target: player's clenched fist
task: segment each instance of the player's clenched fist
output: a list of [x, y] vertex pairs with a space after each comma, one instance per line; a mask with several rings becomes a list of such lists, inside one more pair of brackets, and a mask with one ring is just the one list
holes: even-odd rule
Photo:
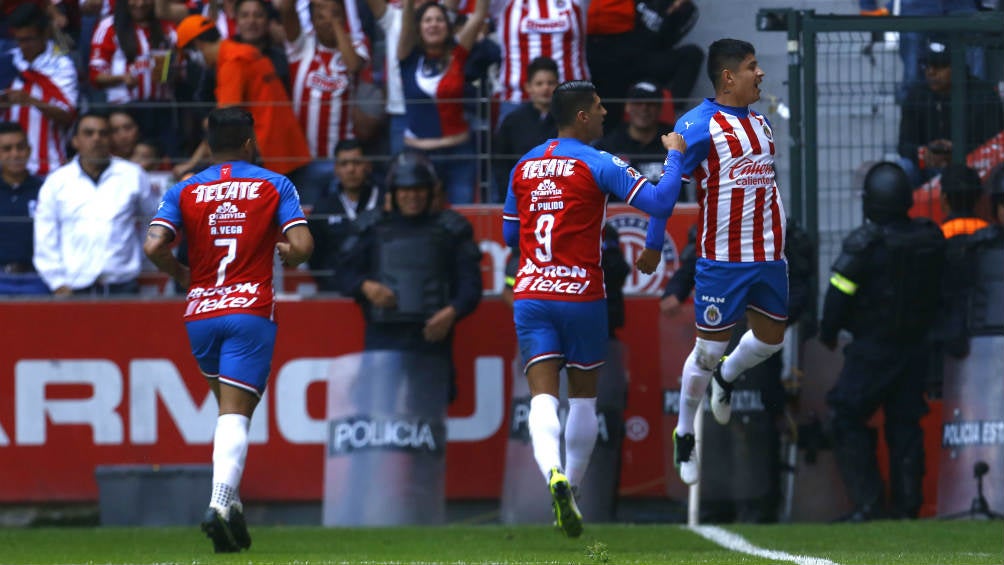
[[683, 154], [686, 150], [687, 144], [682, 135], [675, 132], [671, 132], [661, 136], [661, 140], [666, 150], [676, 150]]

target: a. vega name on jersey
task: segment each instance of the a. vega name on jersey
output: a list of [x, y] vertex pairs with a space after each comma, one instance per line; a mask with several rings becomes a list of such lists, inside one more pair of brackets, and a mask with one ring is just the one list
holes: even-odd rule
[[201, 184], [193, 188], [191, 193], [196, 197], [195, 203], [231, 200], [250, 200], [257, 199], [260, 195], [259, 190], [263, 182], [261, 181], [221, 181], [221, 182], [209, 184]]

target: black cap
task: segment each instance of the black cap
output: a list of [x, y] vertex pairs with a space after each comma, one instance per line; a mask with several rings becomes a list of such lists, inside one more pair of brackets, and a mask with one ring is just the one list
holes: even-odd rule
[[959, 193], [972, 192], [977, 193], [983, 190], [981, 181], [977, 171], [962, 164], [953, 164], [948, 165], [943, 171], [940, 180], [941, 192], [946, 194], [951, 193]]
[[628, 90], [626, 97], [629, 101], [640, 100], [656, 103], [661, 103], [662, 93], [660, 89], [653, 83], [644, 81], [633, 84]]
[[926, 65], [936, 67], [943, 67], [950, 66], [951, 62], [951, 51], [948, 43], [944, 43], [936, 40], [933, 40], [927, 43], [922, 60]]

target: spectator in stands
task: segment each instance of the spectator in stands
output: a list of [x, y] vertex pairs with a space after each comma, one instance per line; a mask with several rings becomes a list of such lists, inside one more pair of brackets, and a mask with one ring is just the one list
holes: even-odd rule
[[357, 219], [353, 233], [342, 246], [335, 274], [340, 292], [357, 300], [366, 319], [365, 348], [416, 352], [443, 357], [452, 366], [452, 343], [455, 324], [473, 311], [480, 302], [482, 291], [480, 264], [481, 253], [473, 237], [473, 228], [465, 218], [452, 210], [437, 210], [433, 204], [433, 197], [438, 180], [431, 164], [424, 155], [412, 149], [392, 158], [388, 183], [393, 208], [388, 212], [376, 209], [364, 213]]
[[278, 76], [289, 92], [291, 83], [289, 62], [283, 44], [274, 41], [272, 24], [276, 22], [277, 13], [271, 3], [264, 0], [235, 0], [235, 25], [236, 31], [235, 40], [256, 47], [267, 57], [271, 60]]
[[111, 155], [110, 127], [106, 116], [90, 112], [81, 116], [71, 142], [78, 154], [75, 158], [49, 175], [40, 189], [34, 225], [34, 266], [51, 291], [58, 296], [136, 294], [139, 289], [137, 278], [141, 265], [141, 246], [137, 222], [154, 215], [158, 203], [145, 174], [138, 165]]
[[523, 91], [523, 86], [527, 79], [526, 70], [533, 59], [546, 55], [558, 62], [558, 82], [589, 79], [585, 45], [586, 41], [588, 0], [567, 0], [540, 2], [536, 0], [491, 0], [490, 17], [496, 24], [498, 39], [502, 48], [503, 59], [499, 69], [499, 122], [528, 97]]
[[968, 81], [965, 101], [952, 101], [951, 86], [954, 78], [949, 49], [946, 43], [930, 42], [923, 60], [925, 82], [915, 85], [910, 89], [902, 106], [898, 150], [900, 157], [899, 163], [907, 172], [913, 184], [917, 185], [933, 177], [952, 160], [952, 103], [965, 103], [965, 132], [966, 146], [960, 149], [966, 154], [1004, 129], [1000, 97], [992, 85], [960, 72]]
[[130, 110], [122, 107], [113, 107], [108, 114], [108, 118], [111, 130], [111, 151], [113, 155], [125, 159], [131, 159], [132, 155], [141, 136], [139, 127]]
[[416, 10], [414, 0], [403, 0], [402, 28], [397, 51], [405, 97], [408, 126], [404, 136], [405, 145], [424, 152], [432, 158], [450, 204], [472, 203], [477, 172], [471, 131], [464, 114], [464, 65], [487, 15], [489, 0], [476, 0], [475, 8], [455, 37], [446, 8], [436, 3], [426, 3]]
[[[921, 32], [899, 32], [899, 52], [903, 65], [903, 80], [896, 92], [897, 101], [903, 103], [911, 89], [923, 83], [923, 66], [924, 52], [932, 38]], [[978, 0], [900, 0], [898, 16], [961, 16], [975, 14], [980, 9]], [[967, 48], [966, 59], [970, 72], [980, 79], [986, 79], [985, 55], [982, 46], [974, 45]], [[867, 7], [868, 0], [861, 0], [863, 9]]]
[[[658, 183], [661, 177], [665, 151], [661, 141], [661, 136], [671, 132], [673, 128], [672, 124], [665, 124], [658, 121], [662, 106], [662, 90], [650, 82], [638, 82], [630, 87], [627, 93], [628, 103], [624, 106], [629, 120], [607, 134], [595, 144], [597, 148], [615, 155], [639, 171], [653, 183]], [[681, 194], [680, 200], [686, 200]]]
[[16, 122], [0, 122], [0, 294], [48, 294], [48, 288], [36, 273], [32, 264], [33, 248], [33, 233], [32, 222], [42, 181], [39, 177], [30, 174], [27, 167], [31, 150], [26, 134]]
[[172, 88], [166, 81], [171, 51], [175, 44], [175, 32], [172, 24], [155, 18], [153, 0], [122, 0], [115, 3], [113, 15], [102, 19], [95, 31], [92, 39], [90, 59], [90, 84], [103, 91], [105, 100], [110, 104], [130, 104], [141, 131], [158, 136], [171, 152], [178, 141], [175, 135], [177, 121], [173, 104], [168, 103], [174, 98]]
[[192, 14], [201, 14], [215, 24], [222, 38], [233, 38], [238, 34], [237, 25], [237, 0], [155, 0], [155, 13], [157, 18], [171, 22], [175, 26], [179, 25], [182, 20]]
[[624, 110], [624, 100], [628, 88], [637, 77], [630, 62], [642, 58], [633, 41], [635, 26], [635, 0], [590, 0], [587, 15], [586, 55], [590, 75], [600, 97], [608, 112], [604, 122], [604, 131], [609, 132], [616, 128], [622, 121]]
[[[361, 37], [353, 38], [349, 29], [359, 29], [358, 18], [353, 11], [347, 11], [343, 0], [315, 0], [309, 5], [313, 31], [302, 33], [294, 2], [286, 1], [282, 4], [281, 19], [286, 35], [286, 47], [291, 66], [292, 80], [292, 107], [306, 136], [313, 163], [308, 166], [306, 183], [297, 186], [301, 191], [301, 199], [307, 207], [313, 206], [332, 177], [335, 148], [341, 140], [354, 137], [353, 124], [353, 97], [357, 73], [369, 59], [368, 48]], [[356, 20], [355, 24], [347, 23], [347, 19]]]
[[531, 149], [549, 139], [557, 136], [557, 128], [550, 110], [552, 95], [558, 84], [558, 68], [555, 61], [547, 57], [539, 57], [531, 61], [526, 73], [527, 78], [524, 88], [529, 99], [503, 119], [495, 135], [493, 154], [493, 172], [497, 190], [496, 201], [501, 202], [508, 187], [510, 174], [517, 161]]
[[145, 170], [150, 182], [152, 192], [158, 197], [162, 196], [174, 181], [173, 176], [167, 168], [167, 163], [161, 147], [155, 139], [149, 138], [138, 141], [134, 150], [129, 160], [135, 163]]
[[[196, 53], [206, 67], [215, 69], [216, 83], [215, 96], [218, 107], [246, 105], [253, 116], [257, 140], [265, 168], [286, 175], [297, 187], [302, 185], [303, 167], [310, 162], [310, 152], [307, 141], [292, 109], [289, 96], [279, 80], [271, 61], [253, 46], [222, 38], [214, 24], [203, 16], [196, 15], [185, 18], [178, 27], [178, 47]], [[207, 144], [203, 142], [189, 160], [178, 168], [192, 167], [205, 160], [209, 153]]]
[[949, 239], [962, 235], [970, 235], [976, 231], [988, 226], [988, 222], [976, 214], [976, 208], [983, 195], [983, 186], [977, 171], [962, 164], [950, 164], [942, 172], [940, 181], [941, 197], [941, 203], [945, 215], [941, 227], [944, 237]]
[[[391, 155], [396, 155], [404, 149], [404, 133], [407, 128], [406, 108], [402, 85], [397, 47], [401, 31], [402, 8], [398, 3], [390, 3], [385, 0], [367, 0], [367, 4], [384, 34], [385, 63], [383, 68], [386, 86], [386, 111], [389, 116], [389, 151]], [[416, 8], [424, 4], [427, 0], [416, 0]]]
[[675, 114], [679, 115], [694, 105], [689, 99], [701, 70], [705, 52], [695, 44], [678, 45], [694, 26], [699, 18], [697, 6], [690, 0], [637, 0], [637, 19], [635, 27], [633, 46], [636, 53], [643, 54], [629, 59], [638, 62], [634, 72], [637, 77], [653, 81], [658, 87], [669, 89], [673, 98]]
[[67, 130], [75, 116], [78, 90], [76, 69], [71, 59], [59, 50], [49, 38], [49, 21], [44, 11], [33, 3], [25, 3], [10, 13], [7, 23], [18, 47], [11, 51], [13, 80], [5, 90], [0, 91], [0, 117], [19, 124], [28, 137], [28, 143], [31, 148], [27, 171], [43, 177], [65, 161], [64, 146]]
[[308, 219], [309, 226], [315, 242], [315, 251], [309, 263], [319, 289], [328, 292], [337, 292], [334, 273], [340, 249], [345, 240], [352, 232], [352, 224], [359, 215], [371, 210], [380, 210], [384, 204], [384, 193], [371, 180], [372, 165], [358, 140], [347, 139], [339, 142], [335, 152], [334, 178], [326, 191], [317, 202]]

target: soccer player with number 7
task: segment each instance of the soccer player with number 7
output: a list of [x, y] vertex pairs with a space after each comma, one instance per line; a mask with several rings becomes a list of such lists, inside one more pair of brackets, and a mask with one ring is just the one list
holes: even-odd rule
[[[588, 144], [602, 136], [605, 110], [592, 82], [572, 81], [559, 85], [553, 93], [551, 110], [558, 128], [558, 137], [547, 141], [525, 154], [512, 171], [503, 213], [505, 243], [520, 250], [521, 262], [513, 285], [515, 326], [531, 397], [528, 424], [536, 462], [548, 483], [557, 525], [569, 538], [582, 535], [582, 517], [574, 500], [597, 438], [596, 396], [598, 375], [607, 353], [608, 324], [601, 258], [602, 232], [608, 198], [610, 194], [655, 217], [669, 217], [678, 198], [681, 181], [680, 163], [687, 144], [676, 132], [661, 136], [667, 155], [658, 187], [617, 157], [595, 149]], [[567, 367], [569, 406], [565, 432], [565, 465], [560, 457], [561, 428], [558, 415], [559, 369]]]
[[[167, 190], [149, 229], [143, 250], [155, 265], [188, 290], [185, 323], [193, 353], [218, 402], [219, 412], [215, 430], [213, 456], [213, 484], [210, 503], [201, 525], [217, 552], [236, 552], [251, 545], [238, 492], [247, 452], [250, 419], [265, 389], [270, 370], [276, 335], [274, 316], [273, 257], [276, 251], [286, 266], [294, 266], [308, 260], [314, 246], [295, 186], [284, 176], [250, 164], [258, 156], [253, 117], [246, 110], [230, 107], [211, 111], [208, 118], [208, 143], [215, 164]], [[182, 230], [186, 236], [191, 267], [182, 266], [171, 252], [171, 243]]]

